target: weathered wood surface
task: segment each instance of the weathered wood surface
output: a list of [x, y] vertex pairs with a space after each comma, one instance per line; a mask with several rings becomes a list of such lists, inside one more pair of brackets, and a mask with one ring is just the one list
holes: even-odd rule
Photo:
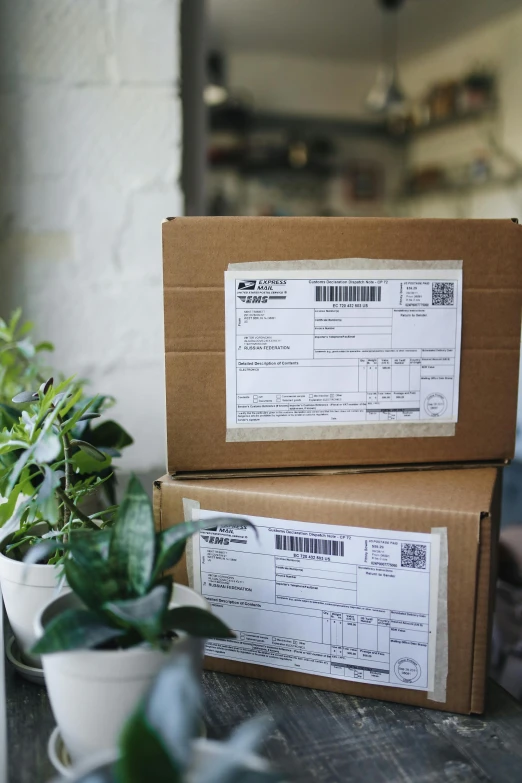
[[[291, 773], [291, 779], [299, 782], [342, 783], [465, 783], [473, 781], [500, 783], [519, 783], [522, 779], [522, 707], [494, 683], [490, 683], [488, 708], [485, 717], [462, 717], [440, 712], [212, 673], [204, 674], [206, 705], [206, 720], [209, 737], [225, 737], [236, 724], [252, 715], [266, 710], [277, 719], [266, 743], [265, 754]], [[24, 682], [7, 666], [7, 691], [10, 783], [43, 783], [53, 774], [46, 755], [46, 744], [54, 724], [44, 688]]]

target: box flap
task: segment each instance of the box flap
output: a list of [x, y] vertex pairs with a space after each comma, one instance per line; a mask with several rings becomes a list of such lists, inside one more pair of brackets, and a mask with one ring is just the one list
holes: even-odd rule
[[[385, 473], [368, 472], [350, 475], [320, 475], [311, 479], [305, 476], [278, 476], [260, 478], [208, 479], [201, 483], [194, 481], [194, 488], [208, 496], [236, 494], [243, 496], [282, 497], [292, 498], [301, 504], [319, 497], [329, 503], [341, 503], [349, 505], [363, 505], [404, 508], [470, 515], [478, 520], [483, 512], [490, 508], [496, 473], [494, 468], [479, 468], [472, 470], [433, 470], [428, 472], [416, 471]], [[177, 497], [183, 491], [189, 498], [193, 481], [184, 482], [166, 475], [156, 482], [167, 496], [172, 489]]]

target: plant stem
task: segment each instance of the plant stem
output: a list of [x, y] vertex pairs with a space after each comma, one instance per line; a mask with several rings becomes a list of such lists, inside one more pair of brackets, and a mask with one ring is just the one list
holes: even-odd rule
[[[70, 452], [70, 443], [68, 435], [64, 434], [62, 437], [65, 463], [65, 480], [64, 493], [65, 497], [69, 498], [68, 492], [69, 493], [71, 485], [71, 475]], [[63, 526], [65, 527], [70, 517], [70, 508], [67, 503], [64, 502]], [[59, 417], [60, 423], [62, 423], [61, 417]]]
[[69, 497], [64, 490], [58, 487], [56, 490], [57, 496], [61, 499], [68, 510], [68, 512], [73, 514], [85, 524], [89, 527], [98, 530], [99, 526], [78, 508]]

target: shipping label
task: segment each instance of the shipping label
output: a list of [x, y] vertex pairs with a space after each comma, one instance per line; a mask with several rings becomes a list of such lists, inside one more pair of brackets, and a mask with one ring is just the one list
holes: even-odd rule
[[[437, 617], [440, 539], [439, 535], [309, 523], [251, 516], [247, 518], [256, 525], [257, 535], [251, 527], [219, 526], [195, 536], [192, 563], [194, 588], [208, 600], [216, 614], [235, 631], [235, 639], [207, 641], [206, 654], [210, 656], [333, 678], [426, 691], [433, 690]], [[197, 509], [192, 511], [193, 519], [208, 519], [220, 514], [214, 511]]]
[[225, 272], [227, 429], [284, 427], [358, 425], [370, 423], [457, 422], [458, 410], [462, 307], [462, 269], [435, 269], [259, 272], [231, 271]]

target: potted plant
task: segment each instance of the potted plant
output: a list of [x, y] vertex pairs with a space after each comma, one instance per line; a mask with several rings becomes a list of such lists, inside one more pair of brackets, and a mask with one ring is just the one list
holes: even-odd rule
[[270, 769], [268, 762], [257, 754], [257, 749], [267, 730], [268, 720], [263, 715], [241, 724], [226, 742], [197, 738], [201, 712], [201, 688], [189, 659], [182, 655], [159, 673], [150, 691], [127, 722], [120, 735], [117, 749], [96, 758], [88, 759], [68, 776], [77, 783], [148, 783], [153, 780], [157, 783], [281, 783], [283, 779], [280, 773]]
[[54, 351], [54, 346], [49, 342], [42, 342], [35, 344], [29, 337], [34, 325], [30, 322], [21, 323], [21, 309], [16, 309], [7, 323], [0, 317], [0, 429], [12, 426], [19, 417], [20, 413], [18, 407], [12, 404], [12, 399], [18, 392], [30, 390], [36, 388], [43, 382], [44, 378], [39, 360], [40, 354], [46, 351]]
[[[114, 748], [121, 728], [166, 661], [183, 653], [190, 654], [194, 671], [201, 667], [203, 638], [232, 636], [231, 631], [211, 613], [206, 600], [189, 588], [174, 584], [171, 576], [164, 574], [182, 558], [187, 538], [197, 531], [221, 524], [250, 524], [244, 519], [216, 519], [188, 522], [156, 534], [151, 503], [137, 479], [132, 477], [113, 526], [95, 533], [73, 533], [67, 543], [68, 556], [64, 559], [64, 572], [71, 590], [52, 599], [36, 617], [35, 632], [38, 640], [32, 652], [41, 656], [51, 705], [66, 748], [75, 762], [103, 750]], [[41, 543], [33, 557], [56, 546], [51, 540]]]
[[[0, 432], [0, 494], [4, 501], [0, 506], [0, 583], [8, 617], [19, 651], [32, 667], [39, 667], [39, 658], [28, 653], [34, 642], [34, 618], [37, 612], [51, 597], [60, 579], [60, 570], [56, 568], [63, 560], [65, 549], [61, 544], [66, 543], [72, 531], [94, 529], [109, 523], [114, 513], [114, 505], [90, 514], [85, 509], [86, 501], [112, 480], [111, 463], [115, 449], [92, 445], [97, 431], [91, 423], [101, 415], [103, 398], [85, 398], [82, 386], [69, 380], [56, 385], [51, 377], [38, 391], [24, 391], [13, 397], [13, 403], [24, 406], [10, 427]], [[46, 559], [28, 564], [22, 562], [23, 554], [39, 541], [48, 538], [59, 544]], [[119, 439], [132, 442], [122, 429]], [[115, 422], [107, 422], [113, 429], [120, 427]]]
[[[14, 403], [13, 398], [22, 392], [35, 391], [52, 373], [43, 367], [40, 361], [42, 352], [55, 350], [53, 344], [47, 341], [36, 343], [32, 340], [30, 334], [33, 328], [32, 322], [21, 323], [21, 311], [19, 307], [12, 315], [8, 323], [0, 318], [0, 430], [11, 427], [19, 420], [23, 403]], [[76, 425], [75, 437], [81, 438], [103, 452], [108, 458], [120, 457], [120, 451], [133, 443], [131, 436], [116, 421], [106, 420], [94, 427], [88, 419]], [[107, 479], [103, 489], [110, 503], [115, 503], [115, 490], [116, 478], [111, 464], [101, 465], [83, 454], [82, 472], [78, 471], [79, 475], [95, 473]], [[115, 399], [108, 395], [89, 396], [85, 390], [85, 381], [76, 384], [83, 389], [82, 394], [76, 405], [79, 409], [91, 401], [90, 411], [101, 415], [115, 404]]]

